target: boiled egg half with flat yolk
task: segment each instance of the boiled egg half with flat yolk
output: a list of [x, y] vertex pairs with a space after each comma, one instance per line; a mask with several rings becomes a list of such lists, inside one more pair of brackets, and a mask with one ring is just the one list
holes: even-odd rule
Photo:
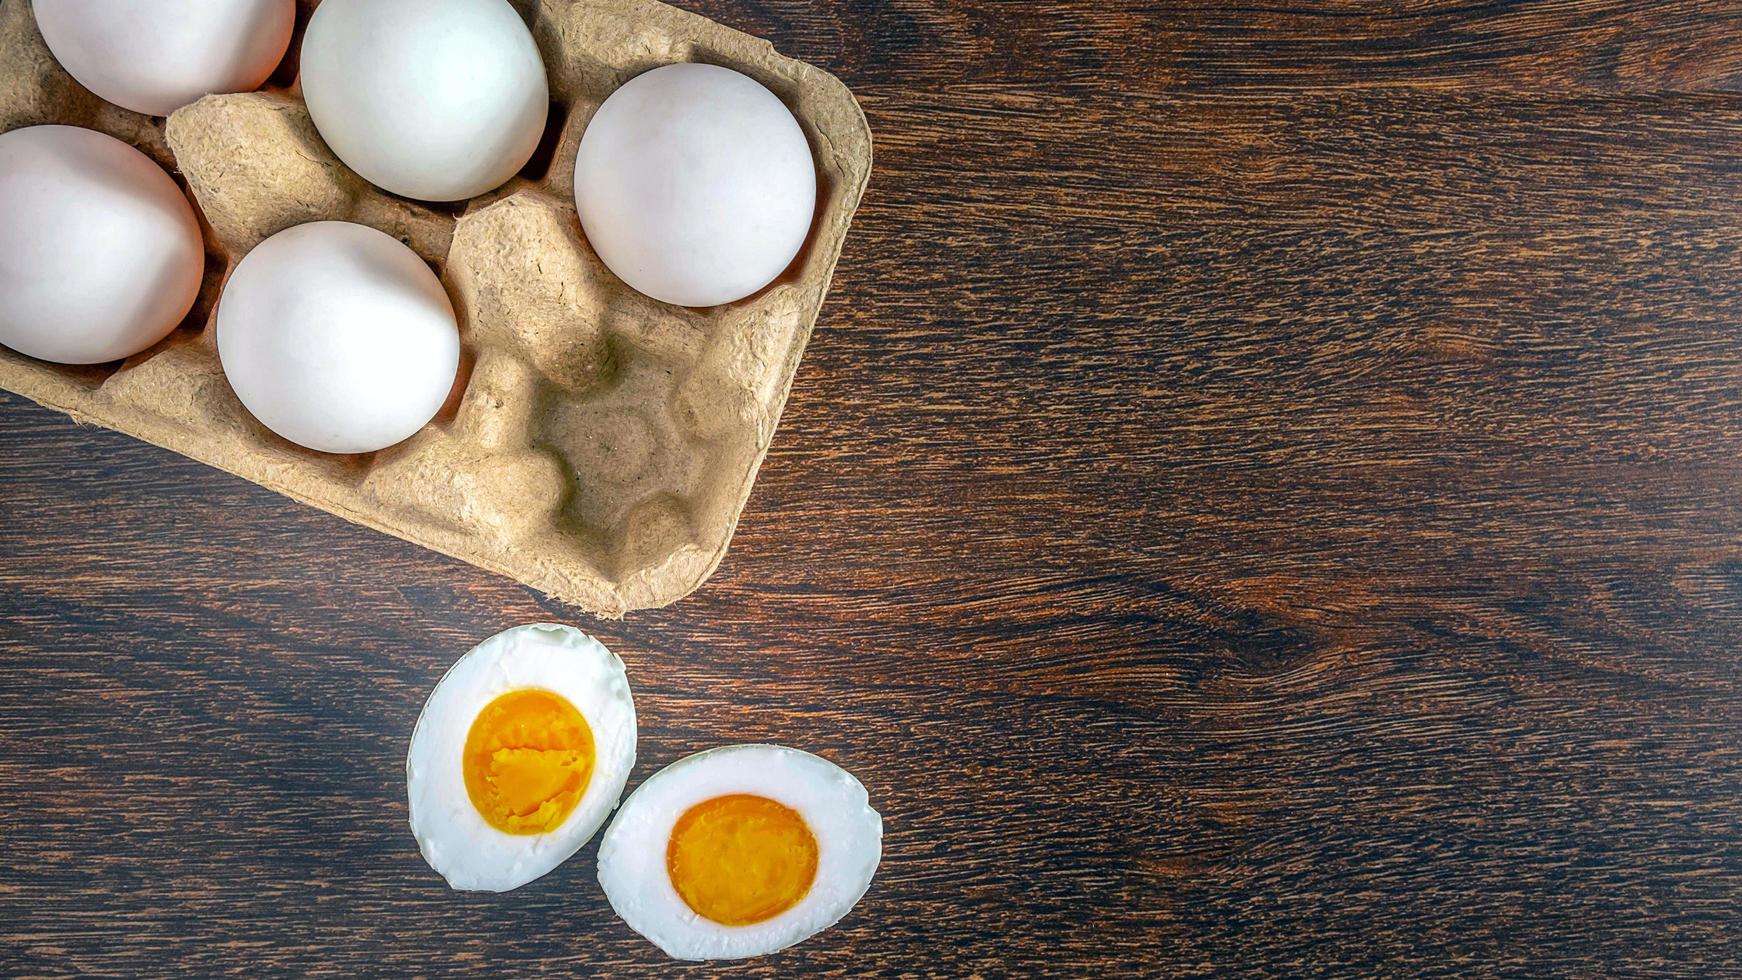
[[849, 912], [868, 889], [881, 857], [882, 822], [857, 779], [831, 762], [798, 750], [773, 745], [738, 745], [711, 750], [680, 760], [652, 776], [629, 797], [603, 838], [599, 854], [599, 879], [614, 909], [629, 925], [676, 959], [696, 960], [748, 957], [781, 950], [828, 928]]
[[622, 661], [596, 640], [569, 626], [538, 624], [510, 629], [483, 642], [464, 655], [434, 687], [414, 731], [406, 762], [410, 823], [425, 860], [457, 890], [508, 891], [545, 875], [581, 848], [597, 831], [619, 799], [635, 760], [637, 729], [634, 706]]

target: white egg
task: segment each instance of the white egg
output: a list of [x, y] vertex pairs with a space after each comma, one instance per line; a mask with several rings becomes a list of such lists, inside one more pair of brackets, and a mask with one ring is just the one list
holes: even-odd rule
[[301, 91], [317, 130], [336, 155], [362, 177], [389, 191], [419, 200], [450, 201], [476, 196], [501, 185], [526, 164], [541, 139], [549, 108], [547, 81], [540, 54], [524, 22], [507, 0], [326, 0], [315, 10], [301, 47]]
[[251, 91], [262, 85], [286, 53], [294, 25], [295, 0], [114, 0], [34, 0], [33, 9], [43, 38], [59, 63], [78, 81], [102, 99], [146, 115], [165, 116], [207, 94]]
[[426, 860], [456, 890], [508, 891], [541, 877], [570, 857], [592, 837], [617, 803], [635, 760], [637, 732], [635, 710], [623, 663], [596, 640], [570, 627], [541, 623], [508, 630], [481, 643], [456, 662], [431, 693], [413, 733], [406, 764], [411, 827]]
[[673, 957], [690, 960], [748, 957], [773, 952], [799, 942], [837, 923], [867, 891], [881, 857], [882, 824], [862, 785], [844, 770], [817, 756], [778, 745], [738, 745], [711, 750], [680, 760], [652, 776], [627, 799], [601, 841], [598, 877], [614, 909], [629, 925]]
[[603, 102], [584, 132], [576, 162], [574, 199], [588, 239], [605, 265], [631, 287], [658, 300], [684, 306], [707, 307], [742, 299], [769, 284], [792, 263], [807, 237], [815, 211], [817, 173], [805, 135], [787, 107], [760, 83], [731, 69], [703, 64], [674, 64], [648, 71], [623, 85]]
[[348, 222], [324, 221], [289, 227], [257, 245], [234, 269], [219, 300], [216, 323], [217, 344], [223, 371], [241, 402], [258, 420], [280, 436], [305, 447], [331, 453], [370, 453], [406, 439], [427, 424], [445, 402], [454, 384], [461, 354], [456, 317], [448, 296], [430, 268], [403, 243], [373, 228]]
[[0, 344], [32, 357], [68, 364], [90, 364], [119, 360], [150, 347], [171, 332], [188, 313], [197, 296], [204, 268], [204, 250], [197, 218], [183, 193], [159, 166], [136, 149], [109, 136], [76, 127], [44, 125], [0, 133]]

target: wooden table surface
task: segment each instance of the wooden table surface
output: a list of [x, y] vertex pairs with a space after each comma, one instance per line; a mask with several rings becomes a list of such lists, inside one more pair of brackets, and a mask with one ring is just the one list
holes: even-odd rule
[[794, 950], [725, 972], [862, 974], [1742, 974], [1742, 13], [1733, 2], [1136, 2], [1132, 0], [688, 0], [685, 4], [840, 74], [859, 94], [878, 140], [878, 165], [777, 438], [725, 565], [703, 591], [671, 608], [602, 624], [495, 576], [359, 528], [164, 452], [0, 395], [0, 974], [163, 971], [670, 974], [679, 971], [613, 916], [595, 883], [593, 846], [541, 881], [503, 897], [454, 894], [425, 866], [407, 829], [402, 757], [424, 696], [453, 658], [497, 629], [549, 618], [589, 627], [629, 661], [643, 731], [634, 785], [665, 762], [715, 744], [772, 739], [822, 753], [858, 774], [886, 819], [885, 859], [870, 894], [842, 925]]

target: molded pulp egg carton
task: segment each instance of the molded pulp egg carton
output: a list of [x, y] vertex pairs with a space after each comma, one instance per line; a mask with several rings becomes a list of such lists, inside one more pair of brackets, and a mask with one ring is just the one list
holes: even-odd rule
[[[87, 422], [129, 433], [344, 517], [504, 574], [604, 616], [668, 604], [696, 589], [721, 561], [770, 441], [871, 168], [871, 139], [863, 114], [842, 82], [816, 68], [778, 55], [768, 43], [652, 0], [544, 0], [518, 3], [543, 53], [553, 98], [550, 130], [533, 162], [503, 189], [459, 205], [432, 207], [375, 189], [339, 163], [316, 134], [294, 84], [294, 51], [262, 92], [208, 97], [161, 121], [103, 103], [58, 67], [36, 29], [27, 0], [0, 0], [0, 130], [60, 122], [107, 132], [141, 149], [185, 180], [202, 213], [208, 248], [207, 280], [189, 321], [161, 344], [121, 364], [88, 369], [50, 365], [0, 349], [0, 386]], [[573, 207], [571, 173], [580, 136], [597, 105], [624, 81], [659, 65], [689, 60], [724, 65], [759, 79], [790, 107], [809, 138], [818, 169], [818, 216], [800, 257], [774, 285], [743, 301], [703, 311], [665, 305], [634, 292], [606, 270], [586, 243]], [[364, 456], [333, 456], [302, 449], [274, 435], [245, 412], [222, 376], [211, 321], [222, 280], [250, 247], [285, 227], [322, 219], [352, 220], [380, 228], [407, 243], [439, 272], [460, 317], [465, 357], [450, 402], [431, 424], [402, 445]]]

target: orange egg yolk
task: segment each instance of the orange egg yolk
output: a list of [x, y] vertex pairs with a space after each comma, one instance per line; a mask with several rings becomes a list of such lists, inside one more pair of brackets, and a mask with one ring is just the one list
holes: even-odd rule
[[713, 798], [689, 808], [675, 824], [667, 846], [667, 870], [674, 888], [694, 912], [721, 925], [742, 926], [763, 922], [795, 906], [810, 890], [818, 868], [818, 844], [800, 813], [776, 801], [756, 795], [736, 794]]
[[488, 704], [477, 716], [469, 731], [463, 752], [463, 774], [469, 797], [480, 815], [493, 827], [508, 834], [529, 835], [549, 832], [560, 826], [575, 809], [589, 782], [596, 761], [593, 735], [584, 717], [566, 698], [547, 690], [525, 689], [505, 693]]

